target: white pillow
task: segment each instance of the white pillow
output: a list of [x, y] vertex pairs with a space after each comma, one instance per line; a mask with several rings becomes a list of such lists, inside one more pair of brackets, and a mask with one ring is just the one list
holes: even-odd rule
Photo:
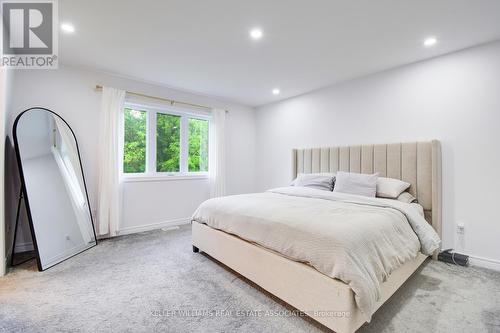
[[365, 174], [342, 172], [337, 172], [336, 177], [335, 183], [334, 192], [338, 192], [372, 197], [376, 196], [378, 173], [374, 174]]
[[377, 181], [376, 192], [377, 197], [389, 198], [393, 199], [397, 199], [399, 195], [405, 191], [409, 188], [411, 184], [400, 180], [391, 178], [379, 177]]
[[407, 203], [416, 203], [417, 201], [417, 199], [412, 195], [408, 192], [403, 192], [398, 196], [397, 200]]
[[294, 186], [309, 187], [318, 189], [323, 190], [332, 191], [333, 187], [333, 184], [335, 180], [335, 174], [327, 173], [317, 173], [309, 174], [299, 173], [296, 178], [291, 185]]

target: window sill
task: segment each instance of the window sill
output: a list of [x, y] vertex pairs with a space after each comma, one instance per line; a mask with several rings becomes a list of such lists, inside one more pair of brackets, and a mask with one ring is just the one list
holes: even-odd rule
[[209, 178], [208, 174], [173, 174], [171, 175], [122, 175], [122, 180], [124, 183], [135, 182], [158, 182], [168, 181], [191, 180], [203, 180]]

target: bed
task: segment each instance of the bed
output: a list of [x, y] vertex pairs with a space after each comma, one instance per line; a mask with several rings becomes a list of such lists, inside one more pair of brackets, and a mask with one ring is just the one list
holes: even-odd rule
[[[369, 174], [377, 172], [381, 176], [404, 180], [412, 185], [408, 191], [417, 198], [424, 211], [423, 217], [410, 210], [409, 205], [398, 203], [394, 200], [364, 199], [311, 189], [279, 188], [264, 193], [225, 197], [203, 203], [193, 216], [192, 229], [193, 251], [201, 250], [320, 323], [337, 332], [353, 332], [370, 319], [375, 312], [418, 268], [436, 248], [431, 246], [426, 237], [441, 234], [441, 155], [439, 141], [434, 141], [306, 149], [293, 149], [292, 154], [292, 180], [298, 173], [312, 173], [344, 171]], [[350, 223], [322, 223], [331, 214], [340, 214], [339, 218]], [[376, 254], [381, 251], [393, 251], [393, 256], [386, 260]], [[290, 218], [294, 230], [280, 222]], [[339, 238], [329, 246], [331, 238], [325, 239], [322, 234]], [[378, 221], [361, 228], [363, 220]], [[343, 234], [353, 236], [347, 242], [339, 236]], [[347, 266], [346, 273], [336, 268]], [[379, 225], [387, 229], [378, 231]], [[379, 242], [377, 237], [386, 239]]]

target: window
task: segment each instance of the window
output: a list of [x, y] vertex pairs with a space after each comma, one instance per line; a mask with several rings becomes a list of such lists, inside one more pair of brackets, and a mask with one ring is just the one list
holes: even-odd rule
[[204, 174], [208, 172], [209, 126], [209, 117], [190, 113], [131, 105], [127, 105], [124, 111], [124, 149], [123, 170], [124, 174], [142, 176], [183, 175]]
[[209, 125], [207, 120], [193, 118], [189, 118], [188, 137], [189, 144], [188, 151], [188, 170], [191, 172], [208, 172], [208, 136]]
[[157, 159], [156, 164], [156, 172], [180, 172], [180, 135], [181, 117], [179, 116], [157, 113], [156, 132], [156, 155]]
[[124, 133], [124, 173], [141, 173], [145, 172], [146, 168], [146, 112], [129, 108], [124, 109], [124, 126], [125, 124]]

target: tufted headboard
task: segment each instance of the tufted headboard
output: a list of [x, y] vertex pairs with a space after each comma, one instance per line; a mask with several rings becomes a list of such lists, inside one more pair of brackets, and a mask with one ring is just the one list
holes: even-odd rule
[[439, 141], [418, 142], [332, 147], [305, 149], [292, 149], [292, 174], [294, 179], [298, 173], [311, 173], [344, 171], [370, 174], [378, 172], [380, 176], [401, 179], [411, 184], [409, 192], [417, 198], [419, 203], [424, 207], [426, 219], [441, 236], [441, 150]]

